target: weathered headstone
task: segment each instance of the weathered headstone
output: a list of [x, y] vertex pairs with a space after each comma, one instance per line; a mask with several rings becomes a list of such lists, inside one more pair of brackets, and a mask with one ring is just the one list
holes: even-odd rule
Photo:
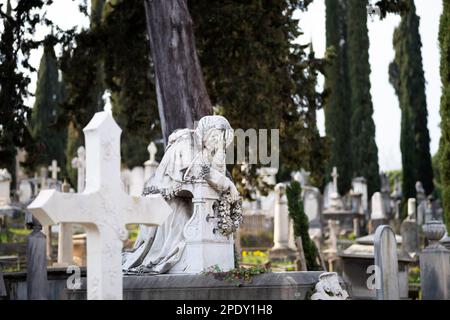
[[361, 201], [364, 212], [367, 213], [368, 211], [368, 188], [366, 179], [363, 177], [359, 177], [354, 179], [353, 178], [352, 185], [353, 191], [362, 195], [361, 197]]
[[7, 169], [0, 169], [0, 206], [5, 206], [9, 204], [10, 204], [10, 192], [11, 176]]
[[77, 192], [81, 194], [84, 190], [85, 186], [86, 175], [85, 177], [86, 171], [86, 157], [85, 148], [82, 146], [80, 146], [77, 151], [77, 157], [73, 158], [71, 163], [73, 168], [77, 168]]
[[120, 177], [120, 138], [121, 130], [109, 112], [98, 112], [84, 129], [86, 145], [86, 187], [83, 193], [79, 194], [69, 193], [60, 193], [53, 190], [43, 190], [28, 208], [43, 224], [49, 225], [63, 222], [81, 224], [87, 232], [87, 291], [88, 299], [122, 299], [123, 294], [122, 287], [123, 283], [121, 253], [124, 241], [129, 236], [125, 226], [130, 223], [154, 225], [161, 225], [172, 210], [159, 194], [145, 197], [132, 197], [124, 193]]
[[310, 228], [320, 227], [320, 216], [321, 208], [320, 204], [321, 200], [321, 195], [319, 189], [311, 187], [303, 187], [303, 199], [304, 213], [308, 216], [309, 224]]
[[416, 200], [415, 198], [411, 198], [409, 199], [408, 200], [407, 206], [408, 219], [411, 220], [417, 220], [417, 211]]
[[405, 219], [401, 225], [402, 247], [405, 252], [406, 252], [411, 256], [419, 252], [420, 248], [419, 233], [419, 227], [415, 220]]
[[423, 230], [426, 238], [429, 242], [429, 245], [420, 254], [420, 272], [422, 295], [423, 300], [450, 300], [450, 251], [440, 244], [439, 241], [444, 237], [446, 230], [445, 226], [442, 222], [434, 220], [435, 221], [430, 221], [423, 225]]
[[376, 289], [377, 300], [400, 300], [399, 284], [397, 250], [397, 244], [394, 231], [388, 225], [384, 225], [377, 228], [374, 237], [374, 247], [375, 265], [377, 268], [376, 272], [379, 272], [378, 280], [380, 281]]
[[387, 220], [388, 218], [386, 210], [386, 205], [385, 207], [383, 196], [380, 192], [375, 192], [377, 193], [374, 193], [371, 199], [371, 230], [372, 232], [377, 229], [380, 225], [387, 224]]
[[154, 142], [152, 142], [148, 145], [147, 149], [149, 154], [149, 160], [147, 160], [144, 164], [145, 171], [144, 174], [144, 180], [146, 181], [155, 173], [157, 168], [158, 168], [159, 164], [156, 160], [157, 148]]
[[46, 237], [41, 231], [42, 227], [38, 220], [33, 217], [31, 225], [33, 230], [28, 237], [27, 254], [27, 292], [28, 300], [47, 300], [49, 296], [48, 286], [47, 271]]
[[21, 180], [19, 184], [19, 201], [20, 203], [25, 204], [29, 202], [33, 196], [34, 194], [32, 185], [30, 181], [28, 180]]
[[144, 187], [145, 182], [144, 177], [144, 168], [139, 166], [136, 166], [138, 167], [134, 167], [131, 171], [130, 180], [130, 195], [133, 196], [139, 196], [142, 194]]
[[283, 184], [277, 184], [275, 188], [276, 197], [274, 207], [274, 245], [270, 251], [271, 258], [275, 258], [275, 259], [287, 257], [287, 256], [292, 254], [295, 250], [295, 245], [293, 248], [290, 240], [292, 224], [291, 220], [288, 213], [288, 209], [286, 193], [286, 186]]

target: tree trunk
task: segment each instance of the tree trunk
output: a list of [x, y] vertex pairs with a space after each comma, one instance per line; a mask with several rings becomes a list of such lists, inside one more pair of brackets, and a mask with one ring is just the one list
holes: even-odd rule
[[145, 4], [148, 30], [155, 72], [158, 107], [164, 140], [166, 144], [168, 137], [175, 129], [184, 128], [193, 128], [195, 121], [206, 115], [211, 115], [213, 112], [210, 100], [206, 90], [200, 65], [196, 50], [192, 19], [189, 12], [186, 0], [144, 0]]

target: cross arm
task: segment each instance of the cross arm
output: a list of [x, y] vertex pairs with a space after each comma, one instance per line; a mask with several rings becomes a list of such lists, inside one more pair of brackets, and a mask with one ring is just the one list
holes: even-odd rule
[[70, 223], [93, 223], [95, 222], [88, 210], [89, 206], [88, 205], [93, 199], [94, 195], [85, 194], [63, 193], [53, 190], [42, 190], [37, 197], [27, 208], [39, 221], [42, 225], [51, 225], [63, 222]]

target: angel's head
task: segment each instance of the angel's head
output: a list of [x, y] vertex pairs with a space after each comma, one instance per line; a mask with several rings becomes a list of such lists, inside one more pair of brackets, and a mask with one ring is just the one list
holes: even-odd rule
[[231, 144], [233, 137], [234, 132], [229, 123], [227, 119], [221, 116], [204, 116], [198, 123], [198, 125], [195, 131], [199, 142], [201, 140], [202, 147], [213, 152], [215, 151], [223, 150]]

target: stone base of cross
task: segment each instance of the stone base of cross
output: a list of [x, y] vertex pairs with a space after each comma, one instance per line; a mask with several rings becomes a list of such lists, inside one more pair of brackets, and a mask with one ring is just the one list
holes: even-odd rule
[[59, 223], [73, 223], [80, 224], [85, 228], [87, 235], [87, 291], [88, 299], [123, 299], [123, 284], [121, 258], [123, 242], [129, 236], [125, 225], [134, 224], [161, 225], [172, 211], [170, 207], [160, 195], [141, 197], [128, 196], [123, 190], [120, 175], [120, 140], [121, 130], [109, 112], [98, 112], [84, 129], [86, 145], [86, 187], [82, 193], [61, 193], [54, 190], [43, 190], [28, 208], [35, 217], [44, 225], [51, 225]]
[[206, 271], [212, 267], [218, 267], [222, 271], [228, 271], [234, 268], [234, 244], [233, 235], [223, 236], [216, 229], [217, 219], [214, 215], [214, 210], [215, 204], [219, 198], [219, 194], [210, 187], [206, 181], [199, 181], [184, 186], [183, 191], [192, 194], [193, 212], [192, 216], [185, 226], [183, 232], [186, 241], [186, 245], [179, 263], [178, 263], [168, 272], [174, 274], [182, 273], [185, 274], [197, 274]]

